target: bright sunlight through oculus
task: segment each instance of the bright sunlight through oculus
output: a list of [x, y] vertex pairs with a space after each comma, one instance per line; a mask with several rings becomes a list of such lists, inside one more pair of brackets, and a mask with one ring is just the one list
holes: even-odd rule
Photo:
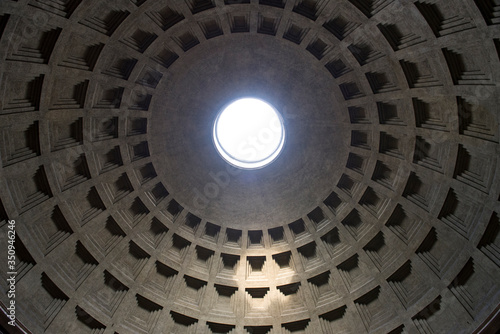
[[281, 151], [283, 147], [285, 139], [285, 132], [282, 119], [278, 112], [269, 104], [261, 100], [254, 98], [245, 98], [234, 101], [224, 108], [217, 118], [215, 122], [213, 134], [215, 146], [222, 157], [231, 164], [237, 167], [247, 169], [254, 169], [263, 167], [274, 161]]

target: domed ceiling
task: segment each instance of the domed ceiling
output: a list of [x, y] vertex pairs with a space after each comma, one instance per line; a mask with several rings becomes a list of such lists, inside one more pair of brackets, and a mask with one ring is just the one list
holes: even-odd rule
[[[7, 280], [15, 271], [15, 328], [3, 321], [3, 328], [12, 333], [357, 333], [472, 333], [488, 325], [497, 313], [500, 302], [500, 188], [499, 159], [500, 1], [496, 0], [170, 0], [2, 0], [0, 7], [0, 221], [2, 254], [8, 254], [8, 230], [15, 229], [15, 268], [8, 268], [7, 256], [1, 256], [1, 306], [5, 320], [11, 300]], [[217, 152], [212, 139], [214, 121], [223, 107], [242, 96], [266, 100], [282, 114], [287, 140], [279, 157], [265, 168], [245, 170], [230, 166]]]

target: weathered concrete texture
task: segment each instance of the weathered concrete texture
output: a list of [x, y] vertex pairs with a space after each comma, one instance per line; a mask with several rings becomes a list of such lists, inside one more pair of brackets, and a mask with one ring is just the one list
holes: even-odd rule
[[[9, 220], [16, 221], [16, 313], [19, 326], [32, 333], [470, 333], [483, 326], [500, 302], [499, 217], [500, 213], [499, 124], [500, 35], [497, 0], [410, 1], [310, 0], [177, 0], [173, 1], [135, 0], [97, 1], [3, 0], [0, 6], [0, 247], [6, 251]], [[267, 168], [241, 172], [229, 167], [217, 153], [211, 139], [214, 118], [226, 103], [243, 96], [256, 96], [272, 103], [283, 115], [288, 138], [281, 156]], [[0, 257], [0, 287], [7, 292], [7, 258]], [[8, 306], [8, 296], [1, 294], [0, 303]]]
[[[150, 149], [157, 160], [158, 171], [163, 175], [173, 196], [199, 216], [228, 226], [261, 229], [265, 227], [275, 227], [297, 219], [317, 207], [318, 203], [328, 196], [341, 174], [347, 157], [350, 140], [350, 133], [338, 103], [330, 92], [336, 88], [330, 75], [320, 65], [310, 66], [311, 59], [298, 48], [285, 41], [268, 44], [269, 36], [245, 35], [219, 39], [194, 49], [170, 68], [173, 73], [158, 89], [166, 92], [157, 98], [152, 108], [159, 111], [152, 114]], [[227, 102], [244, 96], [254, 96], [270, 102], [283, 113], [287, 136], [283, 152], [275, 162], [263, 169], [251, 171], [235, 171], [217, 154], [212, 139], [213, 127], [217, 114]], [[249, 44], [260, 46], [248, 50]]]

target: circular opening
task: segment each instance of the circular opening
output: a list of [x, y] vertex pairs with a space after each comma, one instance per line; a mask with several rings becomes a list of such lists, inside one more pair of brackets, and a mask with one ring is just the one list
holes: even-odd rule
[[247, 169], [254, 169], [263, 167], [274, 161], [281, 151], [283, 147], [285, 139], [285, 131], [282, 118], [275, 108], [266, 102], [255, 98], [243, 98], [235, 101], [226, 106], [219, 114], [216, 119], [213, 132], [214, 142], [218, 152], [229, 163], [237, 167]]

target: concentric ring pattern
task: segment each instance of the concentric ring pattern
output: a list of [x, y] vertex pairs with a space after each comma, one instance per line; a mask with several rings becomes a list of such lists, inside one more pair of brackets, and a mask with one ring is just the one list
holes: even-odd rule
[[[497, 313], [500, 302], [500, 193], [499, 156], [500, 4], [499, 0], [112, 0], [2, 0], [0, 7], [0, 219], [2, 255], [7, 253], [9, 221], [16, 221], [16, 326], [12, 332], [42, 333], [473, 333]], [[211, 143], [213, 121], [222, 106], [237, 98], [250, 95], [267, 100], [282, 113], [288, 138], [281, 156], [268, 167], [252, 172], [228, 168]], [[0, 256], [1, 291], [7, 291], [7, 256]], [[2, 292], [0, 301], [3, 312], [11, 300]]]

